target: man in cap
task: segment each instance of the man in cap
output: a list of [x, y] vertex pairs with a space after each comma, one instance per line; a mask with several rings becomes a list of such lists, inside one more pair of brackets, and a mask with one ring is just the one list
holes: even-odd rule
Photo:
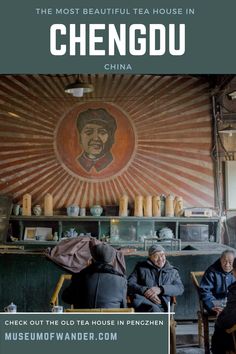
[[114, 143], [114, 137], [117, 126], [114, 117], [104, 109], [89, 109], [86, 111], [80, 113], [77, 119], [77, 127], [79, 134], [79, 141], [83, 148], [83, 153], [79, 156], [78, 160], [81, 166], [88, 172], [93, 168], [98, 172], [105, 168], [113, 161], [113, 157], [110, 151], [111, 148]]
[[160, 245], [154, 244], [149, 248], [148, 255], [148, 259], [138, 263], [128, 279], [128, 294], [131, 295], [132, 301], [132, 305], [137, 312], [164, 312], [168, 310], [168, 304], [171, 296], [177, 296], [183, 294], [184, 288], [177, 269], [170, 265], [170, 263], [166, 260], [165, 249]]
[[115, 270], [111, 264], [115, 257], [116, 252], [114, 248], [109, 245], [104, 243], [100, 243], [91, 247], [92, 263], [87, 267], [77, 274], [73, 274], [71, 282], [68, 288], [65, 289], [62, 294], [62, 300], [67, 303], [73, 304], [75, 308], [122, 308], [126, 307], [127, 280], [125, 276]]

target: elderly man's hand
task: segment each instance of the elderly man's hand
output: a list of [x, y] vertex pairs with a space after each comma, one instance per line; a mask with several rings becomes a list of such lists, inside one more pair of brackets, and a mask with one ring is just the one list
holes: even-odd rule
[[154, 295], [153, 297], [149, 298], [149, 300], [156, 304], [161, 304], [161, 301], [158, 295]]
[[156, 304], [161, 304], [161, 301], [158, 295], [154, 294], [153, 294], [148, 297], [144, 296], [149, 300]]
[[153, 288], [149, 288], [144, 294], [145, 297], [151, 301], [156, 304], [161, 304], [161, 301], [158, 295], [161, 293], [161, 289], [158, 287], [151, 287]]
[[153, 295], [159, 295], [161, 292], [161, 288], [157, 286], [158, 287], [152, 287], [147, 290], [144, 294], [145, 297], [148, 298]]
[[216, 317], [217, 316], [222, 312], [223, 308], [221, 307], [213, 307], [212, 310], [213, 311], [216, 313]]

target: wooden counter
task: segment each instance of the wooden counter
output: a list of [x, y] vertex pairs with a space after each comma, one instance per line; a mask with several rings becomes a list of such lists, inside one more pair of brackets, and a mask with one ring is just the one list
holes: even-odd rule
[[[50, 311], [49, 303], [51, 295], [55, 287], [60, 274], [68, 272], [51, 261], [45, 256], [43, 250], [37, 249], [30, 249], [26, 250], [20, 249], [5, 249], [0, 249], [0, 272], [1, 276], [0, 287], [0, 310], [2, 311], [5, 306], [12, 302], [18, 305], [18, 311], [31, 312], [42, 312]], [[229, 247], [215, 243], [208, 243], [198, 251], [194, 250], [170, 252], [167, 252], [167, 257], [171, 264], [175, 266], [179, 269], [180, 275], [185, 287], [185, 291], [183, 295], [177, 298], [176, 319], [196, 319], [197, 303], [197, 297], [190, 278], [190, 271], [199, 271], [204, 270], [212, 263], [216, 260], [224, 249]], [[147, 257], [147, 252], [135, 252], [125, 256], [127, 268], [127, 276], [132, 271], [136, 263]], [[196, 242], [195, 246], [201, 248]]]

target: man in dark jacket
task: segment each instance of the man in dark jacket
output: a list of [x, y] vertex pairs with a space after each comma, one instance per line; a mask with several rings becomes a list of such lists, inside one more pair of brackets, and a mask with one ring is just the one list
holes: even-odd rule
[[134, 270], [128, 279], [128, 292], [132, 299], [132, 305], [137, 312], [163, 312], [168, 310], [168, 304], [171, 296], [177, 296], [183, 294], [184, 288], [177, 269], [170, 265], [166, 258], [164, 249], [161, 245], [155, 244], [149, 248], [149, 256], [147, 260], [137, 264]]
[[[227, 302], [226, 306], [223, 310], [219, 315], [216, 322], [215, 327], [215, 331], [212, 338], [212, 354], [225, 354], [227, 350], [233, 350], [233, 339], [231, 334], [227, 334], [224, 330], [233, 326], [236, 322], [236, 281], [231, 285], [229, 286], [228, 291]], [[236, 280], [236, 258], [233, 263], [233, 274]]]
[[73, 304], [75, 308], [122, 308], [126, 306], [127, 281], [124, 275], [116, 271], [110, 263], [112, 262], [116, 252], [114, 248], [107, 244], [102, 243], [93, 246], [91, 249], [91, 254], [93, 258], [92, 264], [87, 267], [80, 272], [72, 276], [71, 284], [62, 292], [62, 300], [67, 303]]
[[220, 259], [219, 259], [206, 270], [200, 284], [200, 295], [203, 302], [204, 307], [210, 314], [215, 315], [219, 314], [222, 310], [225, 300], [227, 296], [228, 288], [235, 280], [232, 271], [235, 254], [233, 250], [225, 250], [221, 255]]

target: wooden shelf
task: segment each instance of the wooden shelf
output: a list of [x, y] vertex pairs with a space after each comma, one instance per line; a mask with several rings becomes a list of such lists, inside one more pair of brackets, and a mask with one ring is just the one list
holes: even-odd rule
[[11, 215], [10, 220], [27, 220], [38, 221], [42, 220], [49, 221], [110, 221], [114, 219], [124, 221], [154, 221], [175, 222], [177, 221], [182, 222], [197, 222], [195, 223], [202, 222], [218, 222], [221, 218], [217, 216], [213, 217], [164, 217], [166, 216], [160, 217], [141, 217], [129, 216], [125, 217], [113, 216], [101, 216], [97, 217], [93, 216], [81, 216], [73, 217], [65, 215], [43, 216], [15, 216]]
[[[126, 217], [112, 216], [102, 216], [98, 217], [94, 216], [82, 216], [73, 217], [65, 215], [43, 216], [45, 215], [37, 216], [12, 216], [10, 217], [10, 221], [12, 228], [12, 236], [20, 239], [13, 244], [25, 245], [44, 246], [56, 245], [62, 238], [69, 229], [74, 228], [78, 234], [86, 234], [91, 233], [92, 236], [103, 240], [103, 236], [112, 238], [114, 236], [113, 231], [114, 224], [118, 226], [118, 234], [120, 238], [118, 242], [114, 240], [111, 244], [118, 244], [122, 246], [133, 243], [139, 245], [139, 249], [143, 247], [143, 243], [139, 239], [142, 234], [145, 238], [152, 237], [154, 234], [159, 232], [161, 228], [168, 227], [172, 229], [175, 238], [179, 240], [179, 233], [180, 225], [185, 224], [205, 224], [212, 225], [211, 228], [210, 234], [214, 234], [215, 240], [218, 243], [220, 239], [220, 217], [138, 217], [130, 216]], [[59, 237], [58, 241], [24, 240], [25, 227], [48, 227], [52, 228], [52, 233], [57, 232]], [[135, 228], [135, 236], [131, 238], [130, 231], [131, 226]], [[13, 243], [8, 240], [5, 243]]]

